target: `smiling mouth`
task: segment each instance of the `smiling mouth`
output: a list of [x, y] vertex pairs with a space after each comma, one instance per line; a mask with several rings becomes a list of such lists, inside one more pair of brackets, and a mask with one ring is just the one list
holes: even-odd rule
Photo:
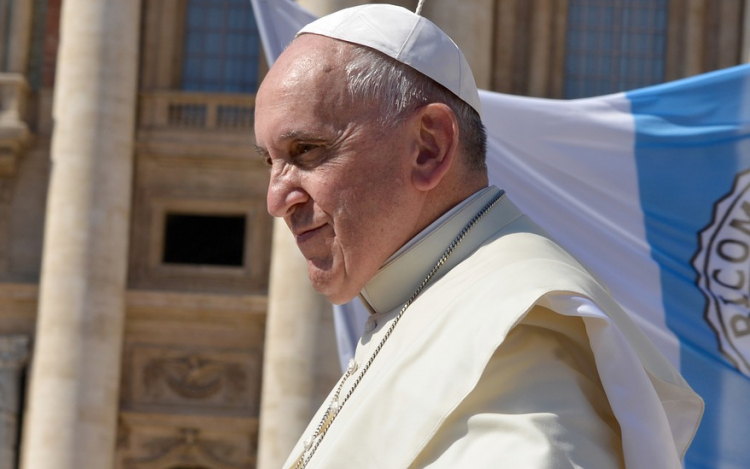
[[321, 232], [321, 230], [327, 225], [321, 225], [321, 226], [295, 234], [295, 239], [298, 245], [306, 242], [314, 237]]

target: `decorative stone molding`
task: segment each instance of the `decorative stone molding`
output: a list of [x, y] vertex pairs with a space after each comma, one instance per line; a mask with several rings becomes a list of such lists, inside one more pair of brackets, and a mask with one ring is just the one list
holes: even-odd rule
[[245, 384], [247, 376], [240, 364], [212, 360], [203, 358], [198, 355], [186, 355], [176, 357], [156, 358], [150, 361], [143, 370], [144, 389], [148, 395], [161, 395], [165, 389], [185, 399], [208, 399], [218, 394], [224, 390], [227, 401], [237, 401], [245, 390]]
[[17, 160], [29, 144], [31, 137], [31, 133], [25, 120], [28, 106], [29, 86], [23, 75], [16, 73], [0, 73], [0, 177], [13, 176], [17, 164]]
[[146, 128], [201, 129], [223, 131], [235, 131], [248, 132], [253, 130], [254, 122], [254, 114], [255, 96], [251, 94], [205, 93], [178, 91], [156, 91], [140, 94], [140, 104], [139, 125]]
[[193, 158], [206, 158], [213, 161], [224, 160], [243, 162], [247, 165], [262, 167], [262, 162], [253, 151], [254, 137], [254, 117], [255, 95], [236, 93], [209, 93], [166, 90], [139, 93], [139, 109], [137, 139], [137, 148], [139, 152]]
[[237, 448], [230, 443], [218, 440], [205, 439], [201, 437], [200, 430], [193, 428], [182, 428], [177, 435], [152, 439], [148, 444], [149, 456], [142, 458], [135, 458], [127, 461], [124, 469], [159, 469], [176, 465], [203, 465], [220, 469], [249, 469], [254, 466], [248, 461], [242, 461]]
[[226, 419], [206, 418], [198, 419], [179, 416], [153, 415], [126, 413], [121, 416], [118, 442], [119, 464], [118, 469], [170, 469], [178, 467], [221, 469], [254, 469], [256, 461], [257, 420], [251, 419]]
[[246, 351], [224, 351], [169, 348], [147, 345], [135, 345], [131, 349], [125, 382], [129, 384], [126, 407], [143, 409], [191, 408], [211, 413], [230, 413], [234, 415], [257, 416], [260, 387], [260, 354]]
[[[129, 274], [131, 287], [170, 290], [194, 291], [198, 284], [203, 292], [264, 293], [267, 287], [272, 219], [267, 213], [263, 196], [251, 193], [250, 185], [261, 186], [266, 184], [267, 171], [261, 175], [255, 171], [235, 170], [231, 180], [225, 176], [229, 170], [203, 167], [192, 168], [188, 165], [165, 166], [158, 160], [140, 160], [138, 166], [138, 179], [153, 185], [153, 190], [137, 188], [133, 214], [134, 226], [131, 245]], [[242, 266], [229, 266], [174, 264], [163, 263], [165, 249], [167, 217], [170, 213], [188, 215], [245, 216], [244, 260]], [[211, 194], [194, 194], [189, 197], [180, 197], [174, 193], [166, 198], [160, 194], [174, 189], [170, 186], [179, 174], [180, 191], [199, 184], [205, 185], [197, 190], [205, 191], [207, 181], [217, 181]]]

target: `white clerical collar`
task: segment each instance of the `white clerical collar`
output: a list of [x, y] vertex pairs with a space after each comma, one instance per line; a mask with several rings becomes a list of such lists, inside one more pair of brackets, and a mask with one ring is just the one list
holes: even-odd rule
[[[493, 186], [481, 190], [438, 219], [415, 237], [386, 262], [376, 274], [365, 286], [360, 293], [361, 300], [371, 313], [384, 313], [399, 307], [406, 302], [426, 276], [449, 245], [472, 219], [494, 198], [503, 192], [499, 189]], [[430, 283], [433, 283], [476, 250], [487, 239], [501, 228], [521, 216], [521, 212], [503, 195], [497, 205], [485, 215], [481, 221], [475, 225]]]

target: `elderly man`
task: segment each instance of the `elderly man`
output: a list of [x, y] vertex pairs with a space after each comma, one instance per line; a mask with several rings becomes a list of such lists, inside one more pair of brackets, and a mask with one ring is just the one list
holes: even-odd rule
[[486, 144], [477, 89], [466, 61], [454, 43], [430, 21], [397, 6], [367, 5], [338, 12], [306, 26], [269, 72], [257, 95], [256, 130], [258, 149], [270, 165], [269, 213], [284, 218], [308, 264], [309, 278], [316, 289], [337, 304], [359, 295], [371, 313], [353, 361], [290, 455], [286, 468], [583, 468], [678, 469], [701, 416], [702, 404], [679, 375], [618, 308], [604, 288], [512, 204], [500, 189], [489, 187], [484, 161]]

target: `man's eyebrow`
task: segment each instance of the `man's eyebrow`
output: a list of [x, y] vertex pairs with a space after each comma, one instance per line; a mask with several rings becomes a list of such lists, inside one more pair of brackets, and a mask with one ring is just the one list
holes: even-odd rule
[[292, 130], [280, 136], [280, 140], [285, 141], [294, 141], [317, 142], [321, 142], [325, 140], [324, 138], [317, 134], [312, 133], [299, 130]]
[[254, 150], [255, 148], [256, 153], [262, 157], [265, 157], [270, 153], [265, 149], [256, 144], [253, 144]]
[[[326, 141], [324, 138], [318, 135], [303, 131], [294, 130], [281, 135], [280, 140], [283, 141], [295, 141], [312, 142], [317, 143]], [[268, 158], [270, 154], [268, 150], [260, 146], [256, 142], [253, 147], [258, 155], [264, 158]]]

